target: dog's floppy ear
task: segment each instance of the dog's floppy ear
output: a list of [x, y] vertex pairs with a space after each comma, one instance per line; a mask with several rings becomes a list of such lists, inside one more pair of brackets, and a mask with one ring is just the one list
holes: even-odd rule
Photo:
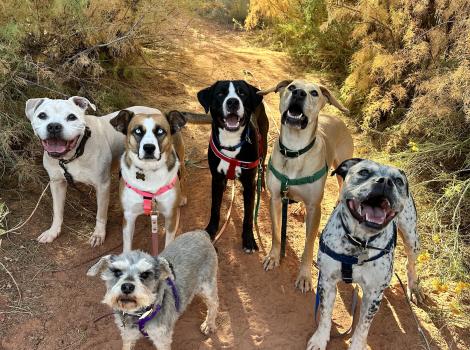
[[110, 122], [113, 127], [118, 131], [124, 134], [125, 135], [127, 135], [127, 132], [128, 126], [131, 120], [134, 117], [134, 113], [128, 110], [121, 110], [118, 115], [111, 119]]
[[329, 104], [330, 104], [334, 106], [339, 109], [343, 113], [348, 115], [349, 114], [349, 110], [342, 105], [333, 95], [329, 90], [329, 89], [322, 85], [319, 85], [319, 87], [322, 93], [326, 98]]
[[331, 173], [331, 176], [336, 175], [340, 175], [344, 180], [347, 174], [347, 173], [351, 167], [364, 160], [365, 159], [359, 158], [352, 158], [344, 161]]
[[406, 195], [409, 196], [409, 183], [406, 175], [404, 171], [400, 169], [398, 169], [399, 171], [403, 176], [405, 181], [406, 191]]
[[253, 111], [262, 103], [263, 97], [262, 95], [258, 94], [258, 93], [260, 90], [254, 86], [250, 84], [245, 81], [243, 81], [246, 85], [248, 88], [250, 92], [249, 101], [252, 112]]
[[112, 260], [113, 259], [113, 255], [107, 255], [102, 257], [92, 266], [91, 266], [87, 272], [87, 276], [95, 276], [104, 270], [109, 264]]
[[84, 111], [86, 111], [89, 107], [94, 111], [96, 111], [96, 106], [92, 103], [86, 98], [78, 96], [74, 96], [68, 99], [68, 100], [72, 102]]
[[213, 97], [213, 91], [216, 84], [214, 84], [211, 86], [201, 90], [197, 93], [197, 97], [199, 102], [204, 108], [206, 113], [208, 113], [210, 109], [210, 105]]
[[162, 257], [156, 257], [155, 259], [156, 265], [155, 263], [156, 275], [159, 279], [163, 280], [169, 278], [172, 280], [176, 279], [175, 278], [172, 267], [171, 263], [168, 262], [168, 260]]
[[291, 84], [293, 80], [284, 80], [280, 82], [276, 85], [277, 86], [264, 90], [258, 91], [257, 94], [262, 95], [266, 95], [272, 92], [274, 92], [276, 93], [288, 86], [290, 84]]
[[186, 118], [181, 112], [174, 110], [171, 111], [165, 114], [165, 116], [167, 119], [170, 125], [171, 134], [173, 134], [181, 130], [182, 127], [187, 123], [187, 119]]
[[26, 115], [29, 120], [31, 120], [34, 114], [34, 113], [37, 109], [46, 99], [47, 98], [32, 98], [34, 99], [29, 99], [26, 101], [25, 112]]

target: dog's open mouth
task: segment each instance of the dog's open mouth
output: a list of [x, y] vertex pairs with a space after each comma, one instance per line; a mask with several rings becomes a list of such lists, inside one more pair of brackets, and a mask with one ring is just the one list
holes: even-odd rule
[[117, 301], [118, 306], [122, 309], [130, 309], [136, 307], [137, 303], [136, 299], [128, 296], [122, 296], [118, 298]]
[[53, 138], [42, 140], [42, 145], [44, 149], [51, 157], [58, 158], [64, 155], [75, 147], [77, 143], [80, 136], [78, 136], [74, 139], [69, 141], [61, 139]]
[[237, 131], [240, 127], [242, 119], [240, 116], [234, 113], [231, 113], [226, 116], [225, 116], [223, 120], [225, 129], [229, 131]]
[[307, 126], [308, 122], [308, 118], [304, 115], [301, 107], [296, 105], [292, 105], [283, 113], [282, 120], [283, 124], [285, 124], [299, 129], [303, 129]]
[[390, 202], [388, 198], [380, 195], [367, 198], [367, 199], [361, 202], [361, 201], [354, 199], [350, 199], [347, 201], [347, 205], [353, 217], [361, 223], [363, 223], [367, 226], [377, 229], [384, 228], [398, 213], [392, 209]]

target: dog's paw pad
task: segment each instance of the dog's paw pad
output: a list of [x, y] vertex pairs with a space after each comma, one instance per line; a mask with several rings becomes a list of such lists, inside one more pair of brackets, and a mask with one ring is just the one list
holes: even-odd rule
[[52, 242], [55, 238], [57, 238], [61, 231], [50, 229], [40, 234], [42, 235], [38, 236], [37, 241], [40, 243], [48, 243]]
[[308, 292], [312, 290], [312, 281], [311, 277], [307, 276], [300, 275], [297, 279], [295, 283], [295, 287], [298, 289], [303, 293], [304, 293]]
[[205, 321], [201, 324], [200, 328], [201, 332], [205, 335], [208, 335], [216, 330], [216, 327], [214, 323], [214, 325], [210, 325], [207, 321]]

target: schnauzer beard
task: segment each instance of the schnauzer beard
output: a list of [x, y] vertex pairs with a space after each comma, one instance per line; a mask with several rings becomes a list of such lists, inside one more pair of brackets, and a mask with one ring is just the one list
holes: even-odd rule
[[134, 312], [149, 306], [155, 302], [156, 298], [156, 294], [151, 292], [151, 290], [144, 286], [137, 286], [134, 292], [130, 295], [126, 295], [121, 292], [121, 287], [119, 284], [118, 286], [114, 286], [111, 290], [107, 292], [102, 302], [108, 305], [112, 308], [116, 310], [130, 312]]

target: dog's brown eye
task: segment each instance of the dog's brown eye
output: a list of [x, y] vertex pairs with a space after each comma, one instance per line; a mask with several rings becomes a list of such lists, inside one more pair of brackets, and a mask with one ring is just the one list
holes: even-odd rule
[[310, 93], [311, 95], [316, 97], [317, 95], [318, 97], [318, 92], [316, 90], [312, 90]]
[[370, 174], [369, 170], [365, 169], [361, 169], [363, 170], [359, 171], [359, 175], [362, 176], [368, 176]]
[[47, 115], [43, 112], [39, 114], [38, 117], [39, 119], [43, 120], [47, 119]]
[[152, 274], [148, 271], [146, 271], [140, 274], [140, 278], [143, 280], [148, 279], [146, 278], [150, 277], [150, 274]]
[[245, 94], [245, 92], [240, 89], [237, 91], [237, 94], [240, 96], [244, 96]]
[[296, 89], [295, 85], [290, 85], [288, 88], [289, 91], [292, 91]]
[[111, 269], [111, 271], [114, 275], [117, 278], [121, 277], [123, 273], [122, 272], [121, 270], [117, 269]]
[[66, 121], [73, 121], [77, 120], [77, 116], [73, 114], [69, 114], [71, 115], [68, 115], [66, 119], [68, 120]]

